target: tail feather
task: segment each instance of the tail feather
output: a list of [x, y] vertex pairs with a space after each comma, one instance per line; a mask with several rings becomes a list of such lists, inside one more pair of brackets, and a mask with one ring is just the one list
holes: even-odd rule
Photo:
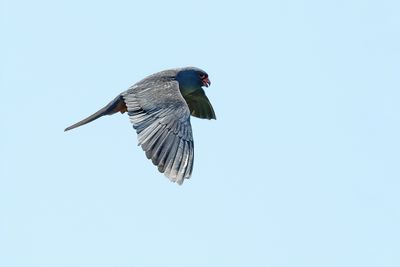
[[116, 113], [119, 112], [123, 113], [127, 111], [127, 108], [123, 98], [120, 94], [112, 101], [107, 105], [95, 113], [84, 119], [66, 128], [64, 131], [68, 131], [93, 121], [105, 115], [111, 115]]

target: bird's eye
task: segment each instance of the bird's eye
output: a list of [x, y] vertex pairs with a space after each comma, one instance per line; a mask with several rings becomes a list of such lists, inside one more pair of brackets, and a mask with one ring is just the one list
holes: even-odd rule
[[199, 75], [201, 79], [207, 78], [206, 77], [206, 75], [204, 73], [200, 73]]

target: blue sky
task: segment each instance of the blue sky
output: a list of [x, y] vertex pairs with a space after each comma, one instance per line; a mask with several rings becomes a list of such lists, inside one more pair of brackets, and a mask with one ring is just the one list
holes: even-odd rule
[[[0, 46], [1, 131], [0, 176], [0, 266], [254, 266], [311, 267], [400, 266], [400, 166], [400, 90], [399, 64], [400, 60], [400, 5], [398, 1], [75, 1], [22, 1], [0, 0], [2, 42]], [[164, 69], [190, 65], [201, 67], [209, 73], [212, 84], [206, 91], [216, 111], [217, 121], [192, 119], [195, 143], [195, 166], [192, 178], [181, 186], [170, 183], [146, 158], [137, 144], [136, 136], [125, 114], [106, 117], [68, 133], [62, 132], [65, 127], [97, 110], [131, 85], [147, 75]]]

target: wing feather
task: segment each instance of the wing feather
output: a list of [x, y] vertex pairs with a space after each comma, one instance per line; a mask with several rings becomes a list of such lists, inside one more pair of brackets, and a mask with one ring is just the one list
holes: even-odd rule
[[184, 98], [187, 103], [190, 110], [191, 115], [199, 118], [208, 119], [216, 119], [216, 116], [213, 108], [203, 89], [199, 89], [190, 94], [184, 95]]
[[138, 134], [138, 143], [145, 152], [146, 156], [157, 166], [159, 171], [163, 173], [172, 181], [182, 185], [184, 178], [188, 179], [191, 176], [193, 163], [193, 140], [190, 119], [190, 111], [187, 103], [180, 93], [177, 81], [153, 81], [148, 83], [142, 83], [134, 86], [125, 92], [121, 94], [125, 102], [130, 120], [134, 128]]

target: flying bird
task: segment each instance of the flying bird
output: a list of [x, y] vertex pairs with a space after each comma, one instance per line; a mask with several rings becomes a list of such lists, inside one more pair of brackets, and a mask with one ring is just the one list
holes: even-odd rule
[[194, 153], [194, 148], [190, 116], [205, 119], [216, 119], [213, 108], [202, 87], [208, 87], [211, 83], [207, 73], [199, 68], [191, 67], [165, 70], [151, 75], [138, 82], [120, 94], [107, 105], [90, 116], [66, 128], [67, 131], [91, 122], [105, 115], [112, 115], [116, 113], [127, 113], [132, 124], [138, 135], [138, 143], [145, 152], [147, 158], [151, 160], [154, 165], [172, 181], [181, 185], [185, 179], [190, 178], [193, 169]]

